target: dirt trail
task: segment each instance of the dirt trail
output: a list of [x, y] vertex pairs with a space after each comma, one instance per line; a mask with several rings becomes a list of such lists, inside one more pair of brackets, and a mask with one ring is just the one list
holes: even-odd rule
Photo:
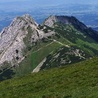
[[53, 41], [59, 44], [69, 48], [70, 46], [67, 45], [62, 43], [61, 42], [54, 39], [53, 40]]

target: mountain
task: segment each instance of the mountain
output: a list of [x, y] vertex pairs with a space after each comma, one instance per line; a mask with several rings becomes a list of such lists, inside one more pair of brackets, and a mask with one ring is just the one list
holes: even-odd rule
[[57, 68], [49, 69], [51, 70], [41, 71], [37, 73], [30, 74], [23, 77], [15, 78], [6, 81], [0, 82], [0, 98], [97, 98], [98, 96], [98, 58], [92, 58], [94, 59], [84, 61], [79, 63], [68, 66], [61, 67]]
[[5, 80], [10, 78], [15, 77], [21, 76], [32, 72], [37, 72], [41, 70], [45, 70], [50, 68], [68, 65], [82, 61], [88, 59], [90, 59], [95, 56], [98, 56], [98, 35], [97, 31], [92, 30], [94, 29], [89, 28], [73, 16], [69, 17], [70, 16], [50, 16], [41, 24], [37, 24], [31, 16], [27, 14], [20, 17], [16, 17], [8, 27], [3, 30], [0, 34], [0, 80]]
[[[53, 67], [55, 67], [63, 65], [77, 62], [85, 59], [90, 58], [93, 56], [97, 56], [98, 54], [98, 35], [97, 31], [92, 30], [94, 29], [89, 28], [84, 24], [74, 17], [73, 16], [69, 17], [71, 16], [52, 16], [48, 17], [43, 23], [42, 26], [45, 27], [43, 26], [47, 27], [47, 29], [51, 29], [54, 30], [59, 37], [59, 41], [63, 43], [65, 43], [71, 47], [62, 47], [57, 50], [51, 54], [47, 56], [47, 58], [45, 62], [44, 62], [42, 67], [41, 68], [41, 69], [45, 69]], [[46, 28], [45, 30], [46, 32]], [[56, 40], [58, 40], [57, 38]]]
[[98, 33], [97, 35], [98, 32], [94, 30], [91, 28], [89, 28], [84, 24], [74, 17], [72, 16], [51, 16], [45, 21], [45, 25], [50, 26], [48, 27], [52, 27], [54, 23], [58, 22], [59, 23], [65, 24], [69, 24], [73, 26], [74, 28], [88, 36], [88, 35], [95, 40], [98, 41]]

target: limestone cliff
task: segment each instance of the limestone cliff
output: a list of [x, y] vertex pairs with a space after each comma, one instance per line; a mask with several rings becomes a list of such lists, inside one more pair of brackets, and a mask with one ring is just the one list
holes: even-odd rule
[[23, 56], [23, 51], [26, 47], [27, 49], [28, 43], [30, 47], [31, 45], [32, 47], [32, 43], [33, 44], [38, 40], [43, 38], [44, 37], [50, 36], [52, 34], [50, 32], [50, 35], [49, 34], [45, 34], [43, 31], [38, 29], [38, 24], [33, 20], [31, 16], [27, 14], [28, 15], [25, 15], [21, 17], [16, 17], [8, 27], [4, 28], [0, 34], [0, 66], [3, 62], [7, 61], [7, 62], [12, 64], [13, 66], [15, 61], [16, 62], [17, 62], [22, 59], [24, 55]]

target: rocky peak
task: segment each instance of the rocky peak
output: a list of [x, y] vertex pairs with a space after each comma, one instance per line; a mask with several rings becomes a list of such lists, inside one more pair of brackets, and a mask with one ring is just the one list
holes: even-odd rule
[[46, 25], [50, 27], [53, 27], [54, 23], [58, 21], [57, 20], [56, 16], [51, 16], [53, 15], [49, 16], [44, 22], [43, 25]]
[[[38, 25], [31, 17], [31, 16], [27, 14], [28, 15], [24, 15], [21, 17], [16, 17], [9, 26], [3, 29], [0, 34], [0, 64], [1, 64], [6, 61], [9, 61], [7, 62], [11, 61], [16, 58], [16, 62], [19, 58], [20, 60], [23, 56], [22, 51], [26, 46], [24, 40], [24, 38], [28, 36], [28, 33], [32, 33], [30, 37], [32, 36], [33, 32], [33, 30], [37, 29], [37, 25]], [[18, 50], [18, 53], [16, 53], [16, 50]]]
[[[26, 29], [29, 25], [33, 25], [36, 26], [34, 20], [33, 22], [33, 18], [32, 20], [31, 18], [28, 14], [28, 16], [26, 15], [21, 17], [16, 17], [12, 22], [10, 25], [10, 26], [7, 27], [2, 30], [0, 34], [0, 50], [4, 50], [2, 49], [8, 46], [7, 45], [11, 43], [11, 41], [13, 41], [18, 34], [20, 32], [24, 29], [22, 28]], [[30, 17], [30, 19], [28, 18]], [[30, 21], [32, 22], [29, 22]]]
[[73, 26], [77, 25], [79, 27], [80, 25], [81, 29], [87, 29], [86, 25], [85, 25], [77, 19], [75, 17], [71, 16], [50, 16], [45, 20], [44, 25], [46, 25], [50, 27], [52, 27], [56, 22], [66, 24], [72, 24]]
[[43, 24], [44, 25], [46, 25], [53, 28], [54, 26], [55, 28], [56, 23], [58, 23], [62, 24], [60, 23], [64, 24], [68, 25], [67, 24], [71, 25], [77, 30], [92, 38], [96, 41], [98, 42], [98, 32], [92, 29], [93, 28], [88, 28], [85, 24], [81, 22], [76, 18], [73, 16], [51, 16], [47, 18]]
[[29, 14], [26, 14], [21, 17], [26, 20], [27, 21], [29, 21], [27, 22], [35, 25], [38, 26], [38, 25], [35, 21]]
[[[17, 25], [18, 28], [19, 29], [19, 27], [21, 28], [23, 26], [27, 25], [28, 23], [29, 25], [31, 24], [37, 26], [39, 25], [34, 20], [29, 14], [27, 14], [20, 17], [20, 16], [17, 17], [12, 21], [12, 23], [10, 24], [10, 26], [14, 26]], [[18, 26], [20, 26], [18, 27]]]

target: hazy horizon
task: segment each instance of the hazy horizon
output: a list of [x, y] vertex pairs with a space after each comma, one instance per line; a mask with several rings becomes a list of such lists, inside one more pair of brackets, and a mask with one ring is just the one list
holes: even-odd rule
[[55, 0], [57, 1], [53, 0], [52, 1], [48, 0], [35, 0], [37, 1], [31, 0], [7, 0], [9, 1], [0, 0], [0, 10], [5, 11], [15, 11], [19, 10], [17, 11], [21, 10], [19, 11], [23, 10], [21, 11], [25, 10], [24, 11], [32, 9], [34, 9], [42, 7], [46, 7], [47, 9], [48, 6], [52, 6], [63, 5], [61, 4], [65, 5], [64, 4], [68, 6], [72, 5], [72, 4], [76, 5], [81, 4], [85, 5], [86, 4], [92, 4], [92, 6], [94, 6], [98, 4], [98, 1], [90, 0]]

